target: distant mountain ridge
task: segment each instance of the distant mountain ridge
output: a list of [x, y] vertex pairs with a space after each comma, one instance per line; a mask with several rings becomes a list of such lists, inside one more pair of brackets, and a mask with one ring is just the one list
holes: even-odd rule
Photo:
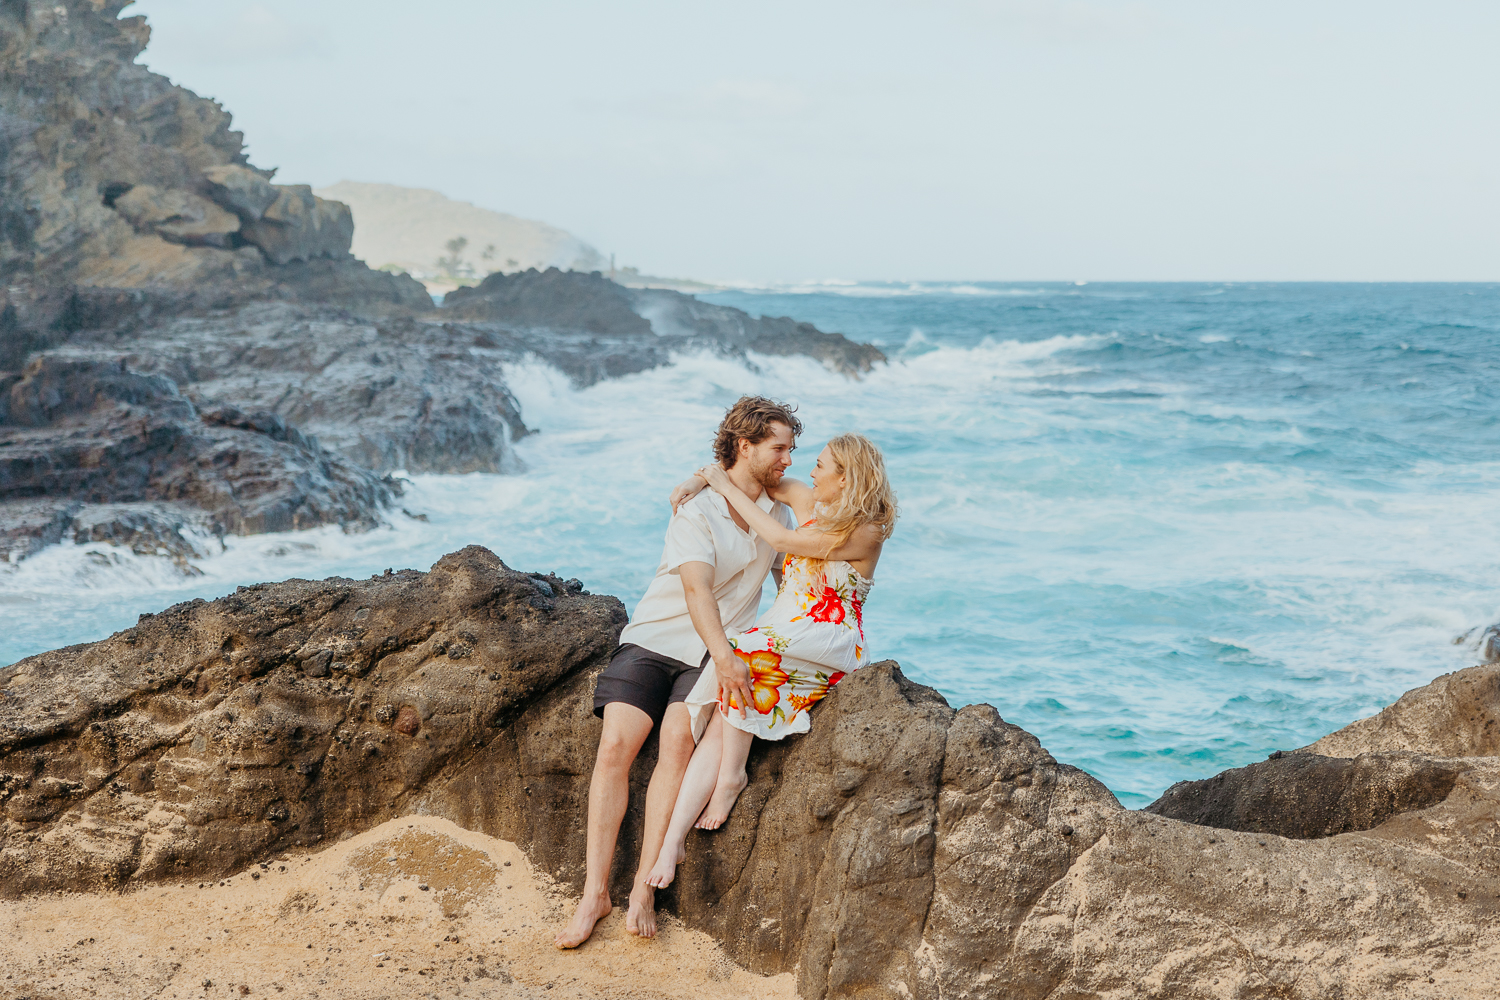
[[[434, 190], [346, 180], [317, 190], [318, 196], [348, 204], [355, 220], [351, 252], [374, 268], [398, 267], [423, 280], [461, 275], [480, 278], [494, 270], [511, 272], [530, 268], [590, 271], [608, 268], [608, 259], [593, 247], [563, 229], [452, 199]], [[447, 245], [459, 237], [467, 242], [456, 254]]]

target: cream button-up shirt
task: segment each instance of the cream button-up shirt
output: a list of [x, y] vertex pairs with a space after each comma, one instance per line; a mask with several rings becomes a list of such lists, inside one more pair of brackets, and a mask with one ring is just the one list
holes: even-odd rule
[[[629, 642], [696, 668], [708, 649], [691, 623], [679, 570], [685, 562], [704, 562], [714, 567], [712, 591], [727, 635], [736, 635], [753, 627], [764, 581], [778, 552], [754, 532], [741, 530], [734, 522], [727, 500], [709, 488], [679, 507], [669, 523], [662, 558], [656, 574], [619, 639], [622, 644]], [[756, 504], [789, 528], [795, 529], [795, 518], [790, 508], [763, 494]]]

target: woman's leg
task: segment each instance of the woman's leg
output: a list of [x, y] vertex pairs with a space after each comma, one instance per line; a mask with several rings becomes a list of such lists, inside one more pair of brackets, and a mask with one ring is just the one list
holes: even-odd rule
[[713, 793], [718, 776], [724, 731], [738, 732], [723, 724], [718, 712], [714, 711], [710, 722], [689, 763], [680, 787], [664, 842], [655, 865], [645, 879], [646, 884], [660, 888], [669, 885], [675, 877], [675, 868], [685, 857], [685, 837]]
[[[722, 747], [716, 784], [711, 799], [696, 823], [697, 829], [714, 830], [722, 826], [747, 783], [746, 766], [754, 735], [729, 725], [723, 724]], [[719, 721], [716, 712], [715, 721]]]

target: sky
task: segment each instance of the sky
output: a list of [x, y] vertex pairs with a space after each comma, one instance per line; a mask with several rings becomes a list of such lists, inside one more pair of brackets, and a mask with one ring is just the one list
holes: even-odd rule
[[1500, 4], [1481, 2], [1114, 0], [959, 0], [755, 3], [448, 0], [422, 5], [390, 0], [139, 0], [124, 13], [147, 15], [154, 34], [141, 62], [232, 111], [255, 165], [279, 168], [278, 182], [323, 185], [346, 179], [433, 188], [451, 197], [560, 226], [647, 273], [725, 280], [1500, 280]]

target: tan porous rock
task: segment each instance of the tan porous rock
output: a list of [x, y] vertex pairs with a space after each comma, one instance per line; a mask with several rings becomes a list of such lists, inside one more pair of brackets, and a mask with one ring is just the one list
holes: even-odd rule
[[315, 197], [307, 185], [276, 186], [277, 197], [263, 212], [258, 220], [246, 222], [240, 231], [244, 239], [262, 250], [270, 261], [277, 265], [318, 258], [341, 258], [348, 255], [353, 235], [353, 219], [347, 205]]
[[1483, 664], [1441, 676], [1425, 686], [1410, 691], [1376, 715], [1354, 723], [1306, 747], [1307, 751], [1332, 757], [1351, 757], [1371, 751], [1409, 751], [1441, 757], [1494, 756], [1500, 753], [1500, 664]]
[[[803, 998], [1297, 997], [1490, 997], [1500, 966], [1500, 769], [1496, 757], [1389, 756], [1349, 735], [1367, 762], [1294, 753], [1201, 786], [1203, 803], [1230, 786], [1309, 796], [1369, 827], [1292, 837], [1126, 810], [1095, 779], [1055, 759], [988, 705], [954, 709], [887, 660], [851, 674], [818, 706], [811, 733], [753, 749], [749, 785], [724, 829], [690, 835], [687, 859], [659, 904], [720, 941], [726, 954], [756, 973], [794, 972]], [[290, 581], [247, 588], [219, 600], [178, 605], [104, 641], [31, 657], [0, 672], [0, 889], [6, 896], [219, 877], [291, 847], [312, 847], [406, 814], [432, 815], [521, 846], [538, 869], [576, 891], [582, 880], [588, 785], [600, 729], [589, 698], [626, 617], [621, 603], [554, 576], [516, 572], [474, 546], [443, 558], [427, 573], [403, 569], [366, 580]], [[637, 763], [611, 887], [621, 902], [639, 849], [642, 793], [655, 755], [650, 741]], [[1449, 784], [1375, 810], [1381, 797], [1435, 773]], [[1255, 797], [1233, 796], [1224, 823], [1257, 824]]]
[[198, 195], [183, 190], [166, 190], [145, 184], [137, 185], [114, 199], [113, 207], [139, 230], [152, 232], [172, 242], [193, 246], [229, 247], [232, 237], [240, 228], [240, 219], [233, 213]]
[[239, 164], [230, 163], [216, 165], [206, 168], [202, 173], [209, 194], [217, 202], [246, 220], [251, 222], [259, 220], [265, 212], [280, 197], [280, 192], [261, 172]]

